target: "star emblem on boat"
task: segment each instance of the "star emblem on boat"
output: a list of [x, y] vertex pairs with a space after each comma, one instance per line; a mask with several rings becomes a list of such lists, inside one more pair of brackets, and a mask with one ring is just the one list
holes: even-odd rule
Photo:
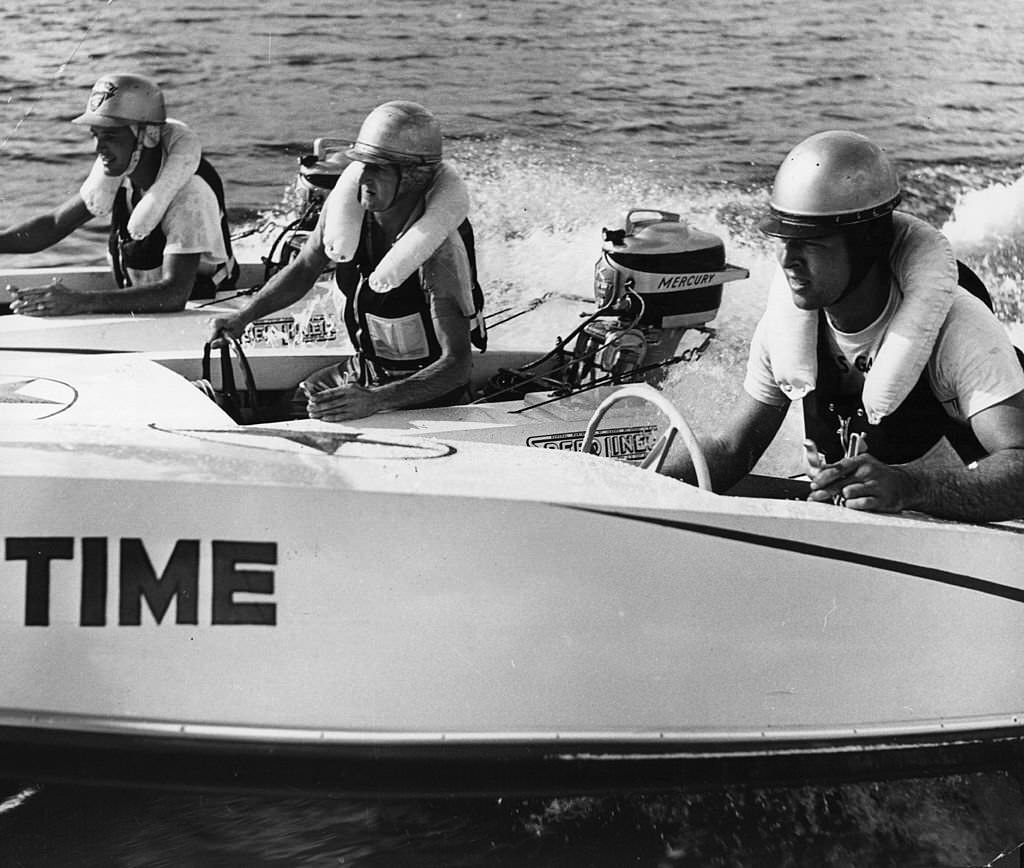
[[0, 375], [0, 419], [8, 421], [43, 419], [61, 412], [73, 404], [77, 397], [77, 392], [72, 386], [61, 381], [43, 377], [7, 375]]
[[446, 443], [421, 438], [396, 436], [376, 437], [372, 433], [356, 430], [325, 431], [254, 426], [226, 429], [184, 429], [168, 428], [152, 425], [155, 429], [199, 439], [245, 447], [272, 451], [315, 452], [328, 456], [351, 458], [403, 460], [441, 458], [454, 454], [456, 450]]
[[23, 389], [36, 382], [37, 378], [15, 380], [7, 383], [0, 382], [0, 403], [10, 404], [23, 403], [52, 404], [60, 402], [23, 393]]

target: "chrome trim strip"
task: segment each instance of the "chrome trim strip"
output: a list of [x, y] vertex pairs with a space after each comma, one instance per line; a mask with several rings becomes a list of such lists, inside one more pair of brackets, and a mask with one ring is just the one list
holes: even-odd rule
[[[84, 735], [133, 736], [202, 741], [267, 743], [298, 746], [387, 747], [530, 745], [587, 744], [654, 746], [667, 743], [682, 746], [720, 745], [785, 744], [794, 750], [793, 743], [808, 742], [920, 738], [943, 735], [948, 740], [1018, 729], [1024, 739], [1024, 711], [986, 716], [917, 722], [871, 723], [829, 728], [794, 727], [746, 730], [567, 731], [419, 732], [353, 730], [273, 726], [233, 723], [184, 722], [150, 719], [8, 709], [0, 709], [0, 743], [5, 729], [27, 729], [45, 732], [66, 732]], [[817, 750], [865, 749], [861, 746], [837, 744], [831, 748], [818, 744]]]

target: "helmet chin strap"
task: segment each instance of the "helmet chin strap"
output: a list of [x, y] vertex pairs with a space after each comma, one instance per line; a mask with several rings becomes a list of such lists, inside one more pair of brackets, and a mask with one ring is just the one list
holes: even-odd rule
[[393, 165], [397, 173], [397, 178], [392, 197], [388, 204], [384, 210], [388, 210], [394, 205], [400, 194], [403, 177], [401, 164], [396, 163], [391, 165]]
[[847, 235], [845, 241], [850, 258], [850, 277], [846, 286], [834, 304], [841, 302], [855, 288], [859, 285], [876, 265], [886, 263], [888, 254], [888, 244], [879, 245], [878, 230], [867, 229], [866, 233], [859, 233], [855, 236]]
[[850, 277], [846, 286], [832, 305], [841, 303], [863, 280], [877, 261], [877, 257], [873, 257], [869, 259], [867, 257], [859, 259], [855, 262], [851, 264], [851, 272]]
[[141, 142], [141, 138], [138, 131], [138, 125], [133, 124], [128, 126], [132, 131], [135, 137], [135, 143], [127, 166], [124, 171], [116, 177], [124, 178], [130, 175], [136, 169], [141, 158], [142, 149]]
[[[127, 167], [120, 177], [125, 177], [131, 174], [137, 167], [141, 159], [143, 150], [148, 147], [154, 147], [159, 140], [159, 126], [150, 124], [139, 123], [128, 125], [135, 138], [135, 144]], [[156, 142], [152, 142], [154, 130], [157, 134]]]

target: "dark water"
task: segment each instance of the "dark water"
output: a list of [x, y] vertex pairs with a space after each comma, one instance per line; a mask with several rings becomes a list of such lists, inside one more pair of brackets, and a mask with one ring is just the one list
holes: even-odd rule
[[[257, 256], [266, 236], [244, 234], [283, 218], [296, 159], [319, 134], [353, 136], [363, 115], [377, 103], [399, 97], [417, 99], [438, 112], [447, 133], [447, 153], [470, 183], [483, 282], [493, 308], [547, 293], [588, 294], [602, 226], [619, 225], [630, 207], [674, 209], [725, 238], [730, 259], [751, 269], [751, 280], [730, 287], [718, 321], [720, 338], [698, 372], [668, 384], [674, 398], [706, 407], [724, 404], [742, 369], [747, 339], [763, 305], [772, 252], [755, 229], [775, 167], [792, 144], [820, 128], [848, 127], [870, 134], [890, 151], [903, 176], [906, 209], [946, 229], [961, 255], [987, 280], [1008, 328], [1022, 323], [1024, 192], [1021, 167], [1024, 4], [980, 0], [892, 4], [886, 0], [722, 0], [716, 3], [378, 0], [374, 3], [112, 0], [7, 0], [0, 12], [0, 221], [15, 222], [50, 208], [76, 191], [91, 162], [89, 140], [67, 120], [79, 112], [94, 78], [112, 69], [136, 69], [156, 77], [167, 90], [170, 113], [195, 127], [223, 177], [237, 233]], [[961, 777], [790, 790], [531, 800], [425, 801], [139, 791], [10, 782], [0, 795], [0, 866], [472, 866], [977, 866], [990, 864], [1024, 839], [1024, 795], [1016, 777], [991, 773]], [[67, 240], [30, 263], [75, 264], [102, 262], [101, 226]], [[0, 265], [31, 264], [8, 256]]]
[[178, 866], [390, 866], [400, 868], [427, 866], [565, 866], [677, 868], [696, 866], [951, 866], [1019, 866], [1022, 797], [1020, 784], [1009, 776], [988, 774], [927, 780], [778, 790], [736, 790], [706, 795], [647, 794], [612, 798], [566, 797], [541, 800], [383, 800], [165, 792], [48, 786], [20, 792], [21, 803], [0, 814], [0, 849], [4, 865], [174, 868]]

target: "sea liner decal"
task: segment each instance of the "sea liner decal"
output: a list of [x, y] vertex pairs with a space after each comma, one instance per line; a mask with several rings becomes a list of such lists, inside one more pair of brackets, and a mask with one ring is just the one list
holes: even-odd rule
[[[647, 455], [654, 443], [657, 426], [651, 425], [597, 430], [590, 450], [592, 454], [629, 461], [640, 461]], [[581, 451], [586, 431], [575, 431], [527, 437], [526, 444], [532, 447], [566, 451]]]

